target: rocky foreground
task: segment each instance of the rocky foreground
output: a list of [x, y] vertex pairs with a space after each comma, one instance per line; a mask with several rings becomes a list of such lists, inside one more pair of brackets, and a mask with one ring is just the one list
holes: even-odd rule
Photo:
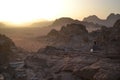
[[22, 77], [22, 80], [26, 78], [23, 77], [25, 77], [24, 72], [25, 74], [25, 69], [23, 68], [24, 64], [24, 61], [23, 61], [26, 57], [28, 54], [28, 52], [24, 51], [21, 49], [16, 47], [14, 43], [11, 39], [4, 35], [0, 34], [0, 80], [17, 80]]
[[[44, 48], [39, 49], [38, 51], [33, 54], [27, 53], [29, 52], [24, 52], [23, 50], [16, 47], [12, 40], [7, 37], [3, 35], [0, 35], [0, 80], [120, 80], [120, 20], [118, 20], [113, 27], [109, 28], [105, 27], [102, 27], [101, 30], [94, 31], [90, 33], [86, 30], [85, 26], [80, 24], [70, 24], [66, 26], [62, 27], [61, 31], [52, 30], [48, 35], [44, 37], [44, 39], [47, 44], [48, 41], [49, 45]], [[92, 47], [94, 40], [97, 44], [97, 48], [90, 52], [90, 49], [94, 47]]]
[[[37, 53], [30, 56], [25, 59], [25, 63], [27, 78], [27, 80], [120, 80], [120, 20], [119, 20], [115, 23], [114, 27], [110, 28], [102, 27], [102, 29], [89, 33], [88, 33], [83, 25], [74, 24], [70, 25], [67, 26], [69, 27], [63, 27], [60, 31], [52, 30], [47, 36], [48, 39], [51, 39], [55, 46], [54, 47], [50, 46], [45, 47], [47, 48], [40, 49]], [[99, 49], [95, 51], [92, 52], [88, 51], [90, 49], [91, 45], [88, 46], [87, 49], [83, 47], [83, 45], [86, 46], [89, 44], [92, 44], [91, 40], [95, 40], [98, 43]], [[74, 38], [75, 36], [77, 40], [76, 41], [81, 40], [79, 41], [83, 43], [79, 43], [74, 42]], [[69, 47], [72, 42], [73, 46], [71, 47]], [[87, 40], [85, 41], [84, 37], [87, 37]], [[78, 44], [80, 46], [76, 47], [74, 47]], [[82, 47], [81, 45], [79, 44], [82, 44]], [[82, 26], [81, 28], [79, 27]], [[68, 46], [63, 46], [66, 45]]]
[[36, 54], [27, 58], [25, 61], [26, 66], [27, 70], [26, 69], [28, 77], [26, 78], [29, 80], [120, 80], [120, 59], [112, 59], [108, 58], [99, 52], [95, 53], [84, 52], [80, 52], [75, 50], [70, 51], [70, 50], [68, 51], [48, 46], [48, 47], [42, 50], [41, 50]]

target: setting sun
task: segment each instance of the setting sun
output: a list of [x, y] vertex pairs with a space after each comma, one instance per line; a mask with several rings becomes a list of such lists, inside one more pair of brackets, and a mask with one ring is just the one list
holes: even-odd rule
[[109, 14], [110, 12], [119, 13], [120, 11], [118, 4], [119, 6], [119, 0], [105, 0], [107, 1], [101, 0], [0, 0], [0, 22], [5, 22], [18, 25], [30, 22], [33, 22], [39, 20], [53, 20], [60, 17], [69, 17], [77, 19], [83, 19], [83, 17], [93, 14], [95, 14], [102, 18], [103, 18]]
[[35, 20], [40, 19], [46, 19], [50, 20], [57, 17], [61, 11], [62, 7], [61, 3], [63, 2], [59, 0], [60, 1], [56, 0], [2, 0], [2, 1], [0, 0], [0, 9], [1, 11], [0, 16], [0, 20], [7, 22], [9, 22], [15, 24], [21, 24], [25, 22], [37, 21]]

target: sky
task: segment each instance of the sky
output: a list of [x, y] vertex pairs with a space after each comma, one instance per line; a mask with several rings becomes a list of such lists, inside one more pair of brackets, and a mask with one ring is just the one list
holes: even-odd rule
[[53, 20], [57, 18], [64, 17], [70, 17], [74, 19], [78, 19], [81, 20], [85, 17], [89, 16], [90, 15], [96, 15], [100, 18], [104, 19], [105, 18], [111, 13], [120, 13], [120, 0], [0, 0], [0, 22], [4, 22], [16, 24], [22, 24], [28, 22], [32, 22], [40, 20], [40, 21], [45, 20]]

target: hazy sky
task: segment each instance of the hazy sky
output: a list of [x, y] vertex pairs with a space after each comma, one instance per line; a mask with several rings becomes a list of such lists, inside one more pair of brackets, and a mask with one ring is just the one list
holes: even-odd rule
[[0, 0], [0, 21], [11, 22], [15, 24], [19, 24], [21, 23], [33, 21], [40, 20], [52, 20], [61, 17], [70, 17], [76, 19], [80, 19], [80, 20], [89, 15], [94, 15], [94, 14], [101, 18], [105, 18], [111, 13], [120, 13], [120, 0]]

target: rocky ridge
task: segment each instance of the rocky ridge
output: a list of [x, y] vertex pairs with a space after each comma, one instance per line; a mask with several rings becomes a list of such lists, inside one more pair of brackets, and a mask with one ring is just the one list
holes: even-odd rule
[[[75, 47], [71, 48], [65, 47], [47, 46], [46, 48], [41, 49], [35, 54], [26, 58], [25, 63], [27, 75], [28, 75], [27, 80], [50, 80], [119, 80], [120, 78], [120, 56], [119, 52], [120, 47], [119, 43], [120, 39], [119, 33], [120, 29], [120, 20], [118, 20], [113, 27], [110, 28], [102, 27], [102, 29], [89, 33], [86, 31], [85, 26], [83, 26], [79, 24], [74, 24], [76, 26], [73, 26], [73, 24], [68, 25], [70, 26], [68, 27], [64, 27], [59, 31], [53, 30], [46, 36], [52, 37], [53, 41], [54, 40], [56, 39], [52, 36], [57, 37], [57, 40], [59, 40], [58, 36], [59, 37], [63, 38], [62, 34], [69, 36], [70, 35], [74, 34], [74, 36], [81, 35], [79, 36], [85, 35], [89, 36], [88, 39], [93, 40], [95, 40], [100, 47], [101, 49], [96, 52], [94, 52], [86, 51], [86, 49], [82, 49], [83, 51], [79, 50], [81, 49], [76, 49]], [[92, 44], [91, 40], [89, 43]], [[83, 44], [79, 42], [78, 44]], [[81, 40], [78, 38], [77, 38], [77, 39]], [[61, 42], [63, 41], [61, 40], [60, 40]], [[74, 33], [69, 33], [72, 32]]]
[[120, 14], [116, 14], [112, 13], [105, 19], [101, 19], [96, 16], [96, 15], [89, 16], [83, 19], [83, 21], [90, 22], [94, 22], [92, 23], [103, 25], [108, 27], [112, 27], [119, 18], [120, 20]]
[[67, 26], [69, 24], [81, 24], [85, 25], [87, 30], [91, 32], [91, 31], [96, 30], [101, 28], [101, 25], [95, 24], [91, 22], [82, 21], [75, 19], [74, 19], [67, 17], [61, 17], [63, 18], [59, 18], [54, 21], [49, 27], [51, 27], [53, 29], [57, 29], [57, 30], [61, 29], [62, 26]]

